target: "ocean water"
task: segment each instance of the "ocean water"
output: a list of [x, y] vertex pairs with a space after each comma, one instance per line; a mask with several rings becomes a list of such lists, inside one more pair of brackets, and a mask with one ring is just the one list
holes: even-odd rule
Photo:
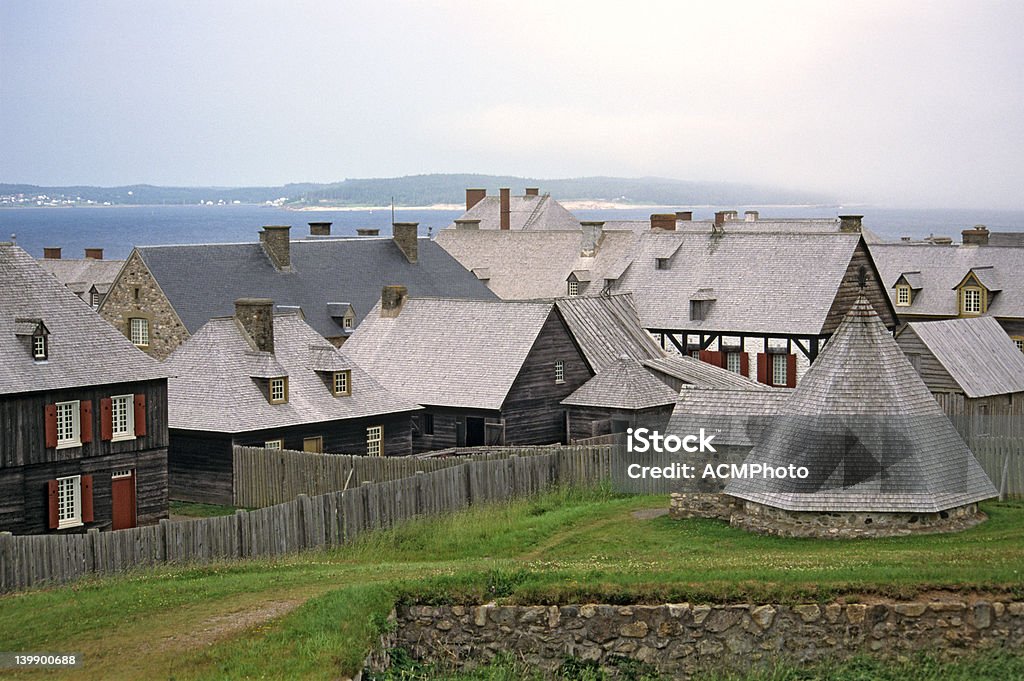
[[[65, 258], [81, 258], [85, 248], [103, 248], [107, 259], [125, 258], [135, 245], [254, 242], [261, 225], [292, 224], [295, 237], [308, 234], [307, 222], [314, 221], [332, 221], [334, 235], [355, 235], [357, 228], [376, 228], [390, 235], [391, 210], [294, 211], [277, 207], [244, 205], [210, 206], [189, 205], [185, 206], [156, 206], [25, 208], [0, 209], [0, 242], [13, 238], [32, 255], [41, 257], [43, 247], [61, 247]], [[997, 231], [1024, 231], [1024, 211], [886, 209], [866, 207], [816, 206], [730, 206], [694, 208], [694, 219], [710, 219], [720, 209], [759, 210], [762, 217], [833, 217], [841, 213], [864, 214], [864, 225], [884, 237], [896, 239], [902, 236], [921, 238], [930, 234], [951, 236], [958, 240], [962, 229], [981, 223]], [[419, 223], [421, 234], [435, 233], [461, 215], [462, 211], [395, 209], [394, 221]], [[652, 212], [671, 212], [678, 207], [644, 208], [575, 211], [579, 218], [591, 220], [646, 219]]]

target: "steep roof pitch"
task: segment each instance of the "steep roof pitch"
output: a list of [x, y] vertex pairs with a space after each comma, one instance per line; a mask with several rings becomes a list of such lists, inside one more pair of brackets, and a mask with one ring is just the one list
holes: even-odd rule
[[[568, 210], [548, 194], [540, 195], [510, 196], [510, 231], [581, 230], [580, 221]], [[458, 219], [480, 220], [479, 229], [484, 230], [500, 230], [500, 196], [487, 196]]]
[[[895, 284], [902, 274], [909, 272], [920, 272], [919, 288], [910, 306], [897, 308], [898, 312], [916, 315], [955, 317], [960, 312], [955, 288], [972, 270], [985, 272], [982, 276], [989, 284], [998, 286], [1003, 290], [989, 301], [987, 314], [996, 317], [1024, 318], [1024, 279], [1019, 274], [1024, 266], [1024, 247], [944, 246], [913, 244], [872, 245], [871, 251], [890, 298], [895, 302]], [[980, 270], [987, 267], [992, 270]]]
[[790, 396], [793, 390], [780, 388], [768, 388], [756, 391], [746, 387], [694, 387], [681, 389], [667, 427], [667, 432], [681, 436], [698, 432], [702, 428], [716, 437], [715, 442], [722, 445], [741, 446], [753, 446]]
[[136, 249], [190, 333], [194, 333], [211, 318], [232, 315], [234, 299], [254, 296], [274, 299], [280, 306], [301, 306], [307, 322], [323, 337], [342, 336], [341, 320], [331, 318], [328, 303], [344, 301], [351, 304], [357, 315], [357, 323], [376, 303], [383, 285], [404, 284], [417, 295], [488, 299], [496, 299], [485, 285], [436, 244], [425, 238], [418, 239], [418, 263], [410, 264], [391, 238], [365, 238], [292, 240], [290, 244], [292, 272], [280, 271], [275, 268], [259, 243], [144, 246]]
[[969, 318], [910, 323], [900, 333], [914, 332], [926, 346], [968, 397], [975, 398], [1019, 392], [1024, 392], [1024, 356], [1008, 336], [997, 320], [992, 317]]
[[86, 295], [94, 285], [100, 293], [105, 293], [109, 286], [115, 279], [120, 269], [124, 265], [125, 260], [107, 260], [87, 258], [83, 259], [52, 259], [44, 258], [37, 261], [41, 267], [88, 302]]
[[798, 511], [897, 512], [935, 512], [997, 496], [992, 484], [863, 294], [854, 304], [824, 350], [785, 403], [783, 411], [747, 457], [746, 461], [775, 467], [804, 466], [809, 470], [808, 478], [732, 478], [725, 490], [729, 495], [779, 508]]
[[587, 362], [595, 372], [600, 372], [607, 367], [617, 364], [623, 354], [638, 361], [660, 358], [664, 356], [664, 352], [642, 326], [634, 306], [631, 293], [601, 296], [575, 296], [556, 299], [556, 304], [571, 333], [579, 345]]
[[[340, 350], [331, 346], [295, 313], [274, 315], [274, 353], [255, 351], [234, 318], [216, 318], [209, 321], [167, 358], [165, 365], [173, 374], [168, 389], [170, 428], [234, 433], [348, 419], [414, 410], [419, 406], [388, 391]], [[283, 404], [270, 404], [254, 379], [284, 376], [288, 377], [288, 401]], [[351, 395], [335, 397], [320, 373], [346, 370], [351, 370]]]
[[[134, 346], [120, 333], [98, 316], [92, 308], [39, 266], [33, 258], [20, 248], [9, 243], [0, 243], [0, 358], [0, 394], [6, 394], [158, 379], [167, 377], [165, 369]], [[49, 331], [47, 361], [34, 361], [29, 345], [15, 334], [26, 325], [18, 319], [40, 319]]]
[[555, 309], [552, 302], [485, 301], [408, 297], [396, 317], [381, 317], [379, 302], [344, 345], [345, 352], [388, 388], [419, 404], [499, 410], [521, 369], [545, 322]]
[[578, 406], [592, 406], [628, 410], [632, 411], [674, 404], [676, 397], [676, 393], [652, 375], [635, 359], [624, 355], [613, 364], [605, 368], [562, 401], [563, 405]]
[[772, 391], [772, 388], [736, 373], [690, 357], [679, 355], [670, 355], [665, 357], [644, 361], [644, 365], [653, 371], [667, 375], [698, 387], [715, 388], [730, 390]]

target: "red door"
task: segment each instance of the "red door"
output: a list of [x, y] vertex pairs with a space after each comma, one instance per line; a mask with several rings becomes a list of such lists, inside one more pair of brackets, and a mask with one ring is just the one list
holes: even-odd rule
[[136, 483], [134, 470], [116, 471], [112, 476], [112, 499], [113, 511], [112, 529], [116, 530], [136, 527], [137, 523], [136, 514]]

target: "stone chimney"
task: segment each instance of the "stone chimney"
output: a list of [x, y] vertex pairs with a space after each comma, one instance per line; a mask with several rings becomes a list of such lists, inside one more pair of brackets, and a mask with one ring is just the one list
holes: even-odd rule
[[274, 340], [273, 317], [274, 303], [271, 299], [251, 298], [243, 298], [235, 300], [235, 320], [246, 333], [257, 350], [274, 353]]
[[510, 230], [510, 215], [511, 211], [510, 206], [510, 188], [500, 188], [499, 192], [500, 198], [500, 230]]
[[839, 215], [840, 225], [840, 232], [849, 233], [860, 233], [862, 230], [862, 215]]
[[357, 236], [378, 236], [380, 230], [377, 228], [357, 228]]
[[260, 234], [260, 242], [277, 270], [291, 270], [290, 255], [290, 226], [264, 226]]
[[408, 290], [406, 286], [396, 285], [383, 286], [381, 298], [381, 318], [398, 318], [405, 301], [408, 297]]
[[486, 189], [476, 188], [466, 188], [466, 212], [470, 210], [482, 200], [486, 197]]
[[43, 255], [44, 259], [54, 259], [58, 260], [61, 259], [61, 247], [44, 247], [43, 251]]
[[753, 210], [747, 210], [744, 214], [746, 222], [756, 222], [759, 218], [759, 211]]
[[692, 221], [692, 211], [675, 211], [676, 221]]
[[454, 221], [456, 229], [470, 229], [479, 230], [481, 219], [457, 219]]
[[972, 229], [962, 230], [962, 241], [963, 245], [973, 245], [984, 246], [988, 245], [989, 237], [989, 231], [985, 225], [977, 224]]
[[603, 230], [604, 221], [580, 221], [582, 229], [581, 252], [581, 257], [591, 257], [595, 255]]
[[332, 223], [330, 222], [309, 222], [310, 235], [315, 236], [330, 236]]
[[395, 243], [403, 253], [410, 263], [416, 263], [418, 259], [418, 223], [408, 223], [393, 223], [393, 239]]
[[719, 232], [728, 218], [728, 211], [717, 211], [714, 215], [714, 232]]
[[84, 255], [86, 259], [103, 260], [103, 248], [85, 248], [84, 251]]
[[527, 187], [525, 190], [525, 196], [539, 196], [539, 188], [533, 187]]
[[651, 214], [650, 219], [651, 230], [655, 230], [674, 231], [676, 228], [676, 216], [673, 212], [666, 214]]

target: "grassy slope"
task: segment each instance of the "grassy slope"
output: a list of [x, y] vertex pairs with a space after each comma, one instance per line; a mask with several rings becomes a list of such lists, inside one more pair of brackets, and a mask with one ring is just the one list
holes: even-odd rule
[[280, 560], [155, 570], [0, 598], [0, 648], [11, 651], [74, 651], [86, 654], [86, 668], [65, 673], [73, 678], [145, 678], [333, 678], [356, 670], [396, 598], [460, 602], [498, 598], [521, 602], [757, 600], [816, 600], [872, 594], [906, 597], [923, 590], [958, 587], [1024, 596], [1024, 502], [985, 505], [991, 520], [962, 534], [850, 542], [792, 540], [755, 536], [714, 521], [637, 520], [630, 511], [667, 505], [665, 498], [612, 498], [603, 493], [564, 492], [524, 501], [413, 523], [392, 531], [367, 536], [352, 546]]

